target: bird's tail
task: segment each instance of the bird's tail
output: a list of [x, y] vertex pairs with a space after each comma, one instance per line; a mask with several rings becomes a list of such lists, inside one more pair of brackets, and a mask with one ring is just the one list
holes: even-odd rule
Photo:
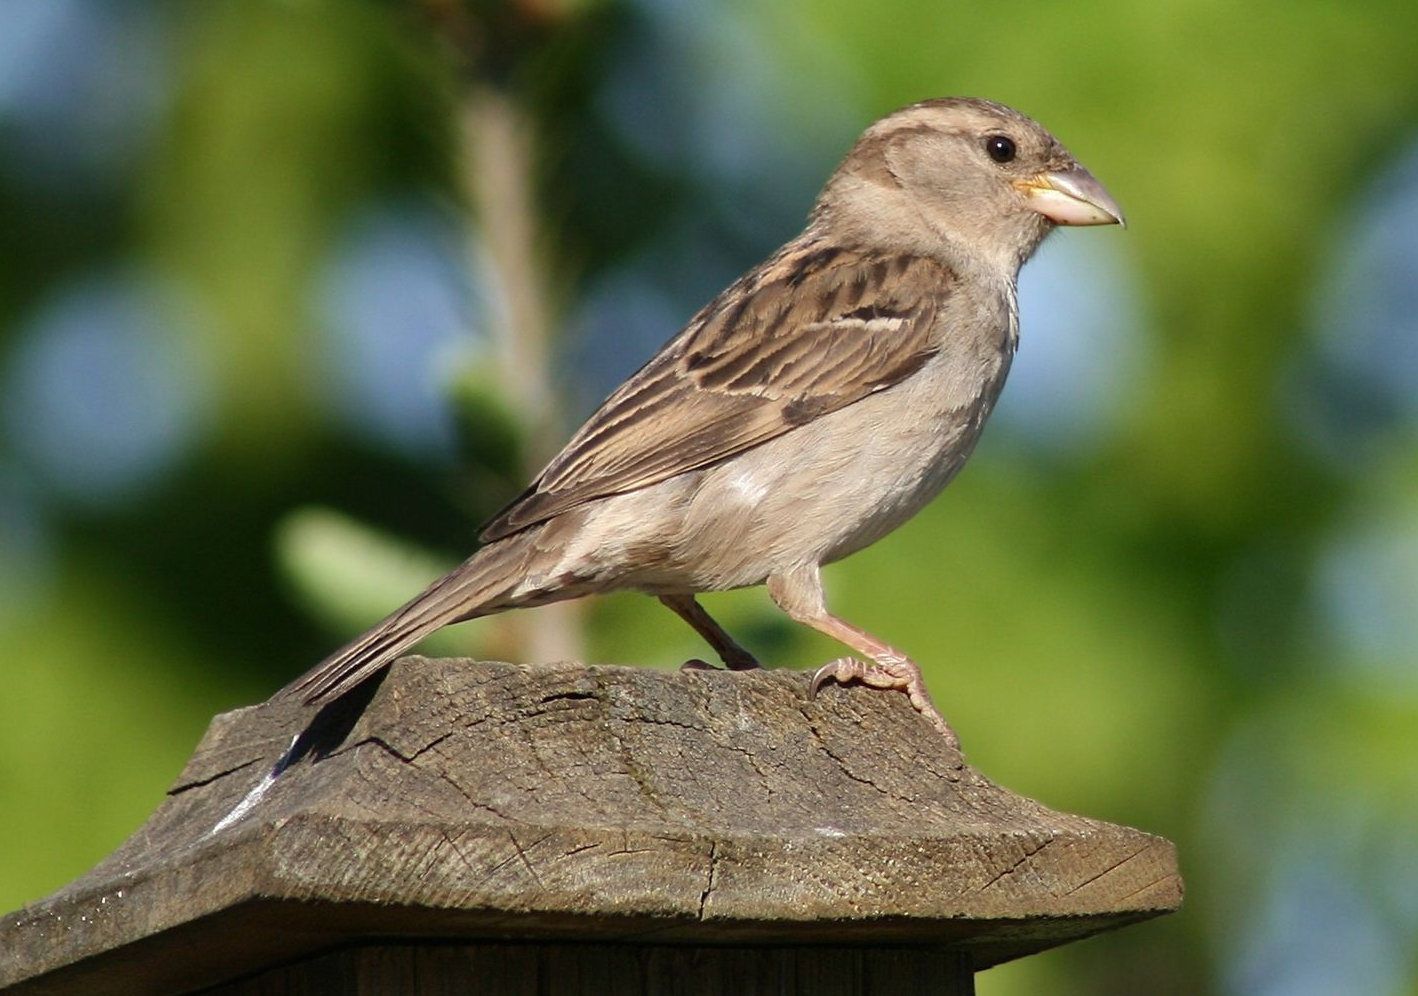
[[313, 705], [330, 701], [377, 674], [402, 652], [444, 625], [495, 612], [512, 604], [506, 600], [525, 573], [527, 559], [532, 550], [531, 536], [525, 532], [482, 547], [476, 554], [357, 639], [344, 646], [280, 692], [277, 696], [298, 696], [304, 704]]

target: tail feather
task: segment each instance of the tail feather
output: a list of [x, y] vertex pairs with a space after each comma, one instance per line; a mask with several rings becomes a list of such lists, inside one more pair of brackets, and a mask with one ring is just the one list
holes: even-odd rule
[[304, 704], [313, 705], [332, 700], [377, 674], [402, 652], [444, 625], [495, 612], [508, 606], [501, 602], [523, 575], [528, 544], [523, 534], [488, 545], [368, 631], [340, 649], [277, 694], [299, 696]]

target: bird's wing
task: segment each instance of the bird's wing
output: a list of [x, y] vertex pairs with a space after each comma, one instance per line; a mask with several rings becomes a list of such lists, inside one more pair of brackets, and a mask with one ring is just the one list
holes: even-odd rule
[[528, 489], [485, 528], [482, 539], [494, 541], [595, 499], [638, 489], [721, 461], [903, 380], [920, 368], [939, 347], [932, 333], [936, 315], [956, 279], [946, 266], [930, 259], [827, 247], [804, 241], [792, 243], [734, 284], [701, 311], [682, 332], [604, 402]]

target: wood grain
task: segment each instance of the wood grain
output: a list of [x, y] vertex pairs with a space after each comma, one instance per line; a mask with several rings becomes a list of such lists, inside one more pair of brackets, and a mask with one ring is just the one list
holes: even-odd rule
[[[1145, 833], [1047, 809], [991, 783], [967, 765], [898, 694], [832, 687], [811, 702], [798, 672], [674, 672], [568, 664], [532, 666], [405, 657], [362, 702], [335, 701], [315, 719], [286, 700], [219, 715], [158, 811], [112, 856], [55, 895], [0, 920], [0, 983], [19, 993], [177, 993], [220, 983], [366, 939], [597, 945], [769, 948], [822, 944], [870, 951], [906, 947], [961, 953], [974, 970], [1175, 909], [1182, 892], [1172, 844]], [[270, 775], [303, 728], [288, 767]]]

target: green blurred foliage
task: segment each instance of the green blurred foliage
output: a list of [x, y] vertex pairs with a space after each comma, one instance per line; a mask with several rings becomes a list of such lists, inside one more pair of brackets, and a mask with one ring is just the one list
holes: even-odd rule
[[304, 0], [293, 4], [221, 2], [183, 10], [173, 106], [165, 139], [155, 144], [137, 192], [139, 250], [170, 266], [209, 308], [211, 345], [221, 374], [220, 444], [255, 473], [304, 456], [304, 434], [319, 424], [310, 410], [307, 343], [309, 284], [336, 226], [358, 201], [400, 186], [431, 185], [450, 193], [457, 189], [453, 176], [453, 96], [447, 72], [439, 73], [425, 46], [376, 6], [337, 0]]
[[[1069, 462], [1030, 457], [987, 435], [972, 465], [939, 501], [892, 538], [827, 572], [833, 608], [917, 657], [974, 763], [996, 780], [1059, 808], [1139, 826], [1177, 841], [1190, 892], [1180, 915], [985, 974], [981, 993], [1237, 991], [1227, 968], [1283, 870], [1274, 849], [1309, 828], [1346, 827], [1336, 865], [1377, 909], [1386, 908], [1384, 856], [1414, 860], [1396, 841], [1418, 839], [1418, 684], [1385, 684], [1354, 668], [1312, 617], [1314, 564], [1338, 527], [1373, 508], [1418, 509], [1411, 440], [1355, 473], [1324, 464], [1301, 446], [1276, 400], [1288, 362], [1309, 347], [1315, 289], [1332, 269], [1360, 196], [1418, 131], [1418, 7], [1409, 2], [1078, 4], [722, 0], [697, 16], [733, 27], [768, 63], [763, 119], [782, 136], [850, 121], [836, 152], [874, 116], [923, 97], [968, 92], [1010, 102], [1045, 122], [1108, 186], [1128, 212], [1128, 231], [1064, 233], [1058, 239], [1106, 239], [1137, 280], [1153, 357], [1107, 445]], [[211, 424], [193, 453], [136, 501], [102, 510], [71, 506], [26, 483], [45, 535], [39, 571], [0, 547], [0, 627], [11, 693], [0, 713], [0, 907], [11, 908], [62, 885], [115, 846], [156, 804], [212, 714], [262, 697], [474, 544], [477, 522], [516, 492], [517, 431], [479, 367], [454, 371], [451, 393], [463, 401], [464, 462], [425, 462], [352, 436], [318, 404], [312, 286], [345, 220], [364, 202], [411, 189], [462, 206], [459, 89], [469, 79], [505, 88], [540, 129], [542, 223], [567, 313], [596, 276], [642, 254], [674, 254], [673, 220], [702, 193], [695, 178], [638, 152], [606, 119], [602, 84], [646, 42], [652, 4], [478, 4], [434, 30], [418, 15], [459, 5], [329, 0], [157, 4], [171, 24], [169, 98], [154, 137], [111, 191], [41, 198], [1, 181], [0, 370], [36, 302], [94, 261], [134, 259], [159, 268], [192, 296], [204, 319], [193, 324], [217, 370]], [[651, 599], [621, 594], [590, 607], [589, 659], [673, 666], [705, 649]], [[709, 597], [708, 608], [776, 665], [810, 665], [841, 649], [789, 625], [753, 590]], [[461, 60], [449, 57], [450, 24], [488, 28]], [[793, 232], [738, 242], [737, 269]], [[474, 631], [443, 646], [481, 649], [499, 637]], [[0, 436], [0, 471], [25, 465]], [[1418, 986], [1412, 959], [1396, 969], [1400, 986]]]

